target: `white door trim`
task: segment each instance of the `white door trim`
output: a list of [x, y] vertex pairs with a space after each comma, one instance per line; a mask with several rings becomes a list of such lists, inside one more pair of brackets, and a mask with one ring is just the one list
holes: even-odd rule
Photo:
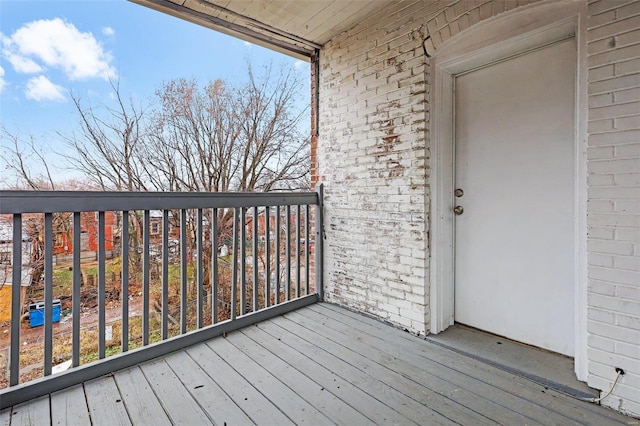
[[431, 62], [432, 82], [431, 105], [431, 155], [430, 159], [431, 181], [431, 224], [430, 291], [431, 333], [439, 333], [454, 323], [454, 226], [453, 222], [454, 148], [453, 122], [454, 118], [453, 91], [455, 75], [504, 58], [569, 37], [576, 37], [578, 65], [576, 79], [575, 179], [576, 251], [574, 259], [575, 305], [575, 368], [578, 379], [585, 381], [587, 377], [587, 284], [586, 215], [587, 195], [586, 148], [587, 144], [586, 15], [586, 1], [570, 2], [544, 2], [520, 8], [484, 21], [452, 38], [439, 47]]

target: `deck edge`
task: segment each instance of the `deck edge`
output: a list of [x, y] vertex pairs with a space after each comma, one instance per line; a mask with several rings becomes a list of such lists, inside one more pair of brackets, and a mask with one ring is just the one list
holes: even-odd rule
[[176, 351], [184, 348], [257, 323], [273, 318], [318, 302], [318, 294], [312, 294], [271, 307], [239, 317], [232, 321], [223, 322], [151, 345], [120, 354], [58, 374], [49, 376], [0, 391], [0, 410], [76, 385], [147, 361]]

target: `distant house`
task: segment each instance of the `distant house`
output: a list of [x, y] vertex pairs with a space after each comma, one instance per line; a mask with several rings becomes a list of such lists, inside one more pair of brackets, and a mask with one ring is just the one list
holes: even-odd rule
[[[11, 223], [0, 220], [0, 322], [11, 320], [12, 281], [13, 269], [13, 235]], [[22, 242], [21, 265], [22, 263], [21, 276], [21, 307], [26, 295], [26, 287], [30, 285], [32, 268], [30, 266], [31, 243], [26, 235], [23, 232]]]
[[[70, 214], [60, 216], [57, 221], [54, 221], [54, 230], [53, 253], [56, 255], [67, 255], [73, 253], [73, 216]], [[98, 252], [98, 212], [81, 212], [81, 245], [80, 250], [83, 252]], [[112, 252], [115, 248], [119, 223], [118, 218], [115, 212], [107, 211], [105, 214], [105, 251]]]

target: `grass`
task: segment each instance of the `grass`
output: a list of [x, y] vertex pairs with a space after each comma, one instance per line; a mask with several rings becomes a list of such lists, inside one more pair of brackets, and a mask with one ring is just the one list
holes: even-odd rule
[[[21, 383], [42, 376], [44, 360], [44, 345], [41, 338], [36, 342], [20, 347]], [[219, 302], [218, 321], [227, 320], [231, 309], [231, 281], [230, 258], [220, 258], [218, 298]], [[80, 344], [80, 364], [84, 365], [98, 360], [98, 327], [95, 323], [83, 325], [81, 319]], [[170, 264], [168, 277], [169, 289], [169, 313], [176, 321], [180, 322], [181, 269], [179, 264]], [[62, 303], [69, 303], [73, 285], [73, 272], [68, 265], [58, 265], [53, 275], [54, 298], [65, 298]], [[107, 301], [109, 307], [114, 303], [119, 304], [121, 264], [119, 257], [107, 262], [105, 270], [107, 282], [107, 296], [113, 298]], [[63, 333], [56, 333], [53, 338], [53, 364], [56, 365], [72, 358], [72, 336], [70, 330]], [[96, 293], [98, 267], [94, 262], [83, 264], [84, 281], [82, 303], [89, 300], [87, 307], [91, 311]], [[189, 308], [187, 330], [191, 331], [197, 328], [195, 310], [196, 289], [194, 285], [195, 268], [193, 263], [189, 263], [187, 272]], [[112, 339], [106, 342], [105, 358], [122, 352], [121, 337], [121, 319], [106, 324], [112, 328]], [[133, 350], [142, 346], [142, 316], [129, 317], [129, 350]], [[151, 314], [149, 318], [149, 344], [161, 342], [161, 315]], [[150, 300], [152, 305], [160, 301], [162, 285], [160, 278], [152, 276]], [[132, 272], [130, 283], [130, 294], [138, 296], [139, 276]], [[168, 337], [180, 335], [180, 324], [168, 323]], [[205, 306], [204, 313], [204, 326], [210, 325], [211, 305]], [[36, 291], [28, 295], [34, 300], [42, 300], [43, 294], [42, 285]], [[258, 286], [260, 303], [263, 307], [265, 296], [262, 285]], [[0, 371], [6, 369], [5, 362], [0, 355]], [[252, 300], [251, 287], [247, 287], [247, 301]], [[236, 300], [236, 310], [239, 311], [240, 296]], [[270, 294], [271, 303], [274, 303], [274, 294]], [[0, 379], [0, 389], [6, 384]], [[86, 284], [93, 281], [93, 285]], [[114, 292], [108, 293], [111, 288]]]

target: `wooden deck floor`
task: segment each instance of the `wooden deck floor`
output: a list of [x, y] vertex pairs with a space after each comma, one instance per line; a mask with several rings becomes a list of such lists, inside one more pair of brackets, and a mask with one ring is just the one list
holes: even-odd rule
[[565, 425], [626, 425], [635, 420], [596, 405], [573, 399], [526, 380], [448, 350], [376, 321], [328, 304], [316, 304], [311, 306], [181, 351], [14, 407], [0, 412], [0, 425], [44, 424], [99, 425], [136, 424], [142, 425], [191, 424], [243, 425], [330, 424], [359, 425], [369, 424], [430, 425], [446, 424]]

